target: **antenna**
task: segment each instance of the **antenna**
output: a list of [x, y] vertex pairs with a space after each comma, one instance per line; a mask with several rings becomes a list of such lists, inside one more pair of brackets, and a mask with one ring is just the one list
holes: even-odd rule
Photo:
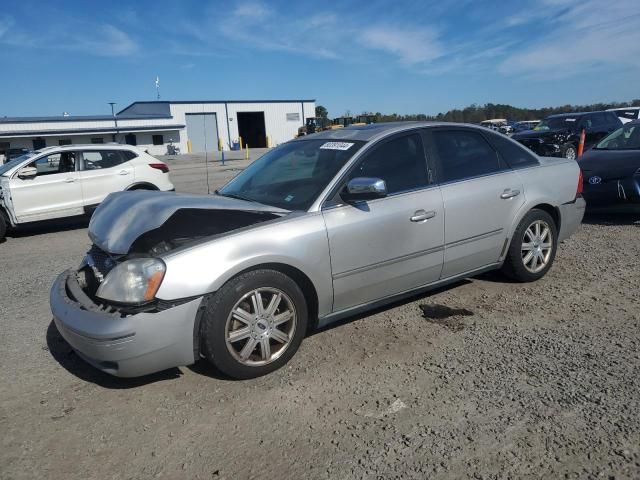
[[160, 100], [160, 83], [159, 76], [157, 76], [155, 82], [156, 89], [157, 95], [157, 100]]
[[[207, 114], [203, 112], [202, 119], [203, 117], [203, 134], [204, 138], [205, 160], [205, 168], [207, 188], [207, 193], [209, 196], [211, 192], [210, 189], [209, 179], [208, 164], [208, 157], [207, 140], [206, 117]], [[204, 105], [203, 108], [204, 111]]]

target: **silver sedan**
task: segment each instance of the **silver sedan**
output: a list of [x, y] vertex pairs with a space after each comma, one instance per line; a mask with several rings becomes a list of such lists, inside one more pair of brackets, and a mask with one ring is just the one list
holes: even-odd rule
[[574, 161], [538, 157], [503, 135], [469, 125], [422, 123], [395, 123], [352, 127], [311, 135], [283, 144], [263, 156], [211, 197], [157, 192], [129, 192], [110, 195], [97, 209], [88, 228], [93, 245], [79, 268], [62, 272], [51, 289], [50, 302], [57, 329], [80, 356], [99, 369], [117, 376], [138, 376], [207, 359], [222, 372], [234, 378], [250, 378], [273, 372], [291, 359], [308, 331], [383, 304], [496, 268], [514, 280], [525, 282], [538, 280], [550, 270], [559, 244], [576, 230], [584, 213], [581, 172]]

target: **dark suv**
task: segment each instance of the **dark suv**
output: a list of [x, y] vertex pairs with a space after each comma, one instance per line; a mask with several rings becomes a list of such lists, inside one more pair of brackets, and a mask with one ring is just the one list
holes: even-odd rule
[[546, 118], [542, 121], [531, 131], [520, 132], [513, 135], [512, 139], [516, 140], [536, 153], [541, 156], [552, 156], [576, 159], [579, 140], [582, 129], [586, 131], [585, 144], [585, 150], [589, 148], [610, 133], [623, 125], [620, 120], [613, 112], [607, 111], [596, 112], [574, 113], [553, 115]]

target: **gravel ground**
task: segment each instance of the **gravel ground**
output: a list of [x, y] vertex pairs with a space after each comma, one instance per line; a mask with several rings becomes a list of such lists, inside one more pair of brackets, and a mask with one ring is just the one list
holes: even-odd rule
[[[89, 244], [83, 222], [27, 230], [9, 238], [0, 247], [0, 432], [0, 478], [130, 479], [163, 478], [233, 479], [274, 477], [298, 479], [413, 478], [640, 478], [640, 215], [589, 216], [577, 234], [560, 246], [554, 267], [542, 281], [526, 285], [509, 283], [497, 274], [486, 275], [351, 319], [308, 337], [288, 366], [268, 376], [250, 381], [230, 381], [203, 364], [133, 380], [116, 379], [93, 369], [77, 358], [52, 326], [47, 292], [56, 274], [80, 261]], [[169, 161], [178, 191], [206, 192], [202, 161], [194, 158]], [[209, 168], [213, 189], [246, 165], [243, 160]]]

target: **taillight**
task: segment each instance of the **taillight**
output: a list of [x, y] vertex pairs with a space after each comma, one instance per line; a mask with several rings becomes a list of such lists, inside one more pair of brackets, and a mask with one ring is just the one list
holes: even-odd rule
[[583, 192], [583, 173], [581, 169], [580, 171], [578, 181], [578, 183], [576, 193], [576, 197], [582, 194]]
[[160, 170], [164, 173], [168, 173], [169, 171], [169, 166], [164, 163], [151, 163], [148, 165], [152, 168]]

